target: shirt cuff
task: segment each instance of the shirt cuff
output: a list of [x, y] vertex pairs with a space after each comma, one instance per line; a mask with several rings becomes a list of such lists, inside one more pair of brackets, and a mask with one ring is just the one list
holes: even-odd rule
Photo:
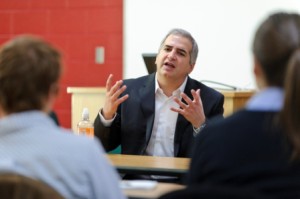
[[102, 114], [102, 108], [99, 112], [99, 114], [100, 120], [105, 127], [110, 127], [116, 116], [116, 113], [112, 119], [108, 120], [105, 119]]

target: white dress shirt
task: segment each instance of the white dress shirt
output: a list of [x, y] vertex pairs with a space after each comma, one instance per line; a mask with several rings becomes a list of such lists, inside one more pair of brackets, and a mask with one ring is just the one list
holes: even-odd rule
[[171, 110], [170, 111], [171, 107], [179, 108], [179, 105], [174, 101], [174, 97], [181, 99], [180, 93], [183, 92], [187, 81], [187, 77], [181, 86], [176, 90], [172, 94], [172, 96], [168, 97], [164, 94], [162, 89], [160, 88], [156, 76], [155, 78], [155, 115], [153, 127], [151, 137], [148, 145], [146, 149], [146, 155], [156, 156], [173, 157], [174, 155], [174, 138], [178, 113]]

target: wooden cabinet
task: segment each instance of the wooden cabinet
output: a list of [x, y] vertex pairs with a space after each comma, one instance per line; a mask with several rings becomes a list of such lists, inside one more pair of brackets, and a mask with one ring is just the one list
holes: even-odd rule
[[244, 106], [248, 100], [255, 92], [254, 90], [250, 90], [232, 91], [227, 91], [219, 90], [224, 96], [224, 115], [225, 117], [231, 114]]
[[90, 115], [90, 121], [94, 122], [95, 119], [100, 109], [104, 104], [105, 94], [106, 90], [105, 88], [97, 87], [68, 87], [67, 89], [67, 93], [71, 94], [71, 127], [73, 131], [77, 131], [77, 124], [81, 119], [82, 111], [84, 107], [88, 108]]
[[[90, 120], [93, 122], [100, 109], [104, 104], [105, 95], [106, 89], [103, 87], [67, 87], [67, 93], [71, 94], [71, 101], [72, 99], [71, 106], [71, 126], [73, 131], [76, 131], [76, 124], [80, 121], [83, 108], [85, 107], [89, 109], [90, 115]], [[224, 116], [228, 116], [235, 111], [244, 106], [247, 101], [254, 93], [254, 91], [224, 91], [220, 90], [220, 92], [224, 94], [225, 99], [224, 106]]]

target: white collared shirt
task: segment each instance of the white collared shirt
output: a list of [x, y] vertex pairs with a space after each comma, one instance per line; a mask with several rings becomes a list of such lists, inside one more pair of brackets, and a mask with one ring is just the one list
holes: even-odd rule
[[156, 76], [155, 78], [155, 115], [153, 127], [151, 137], [148, 145], [146, 149], [146, 155], [156, 156], [173, 157], [174, 155], [174, 138], [178, 113], [169, 109], [172, 107], [177, 108], [180, 106], [174, 101], [174, 97], [181, 99], [180, 94], [184, 91], [185, 85], [186, 87], [187, 77], [180, 87], [173, 92], [172, 96], [168, 97], [164, 94], [162, 89], [160, 88]]

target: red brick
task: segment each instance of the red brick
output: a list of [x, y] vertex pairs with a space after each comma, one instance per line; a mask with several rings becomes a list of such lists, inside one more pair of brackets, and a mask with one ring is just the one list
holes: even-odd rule
[[64, 78], [68, 81], [63, 81], [63, 83], [68, 83], [69, 86], [79, 86], [84, 82], [86, 81], [85, 76], [87, 74], [95, 71], [88, 71], [89, 69], [86, 65], [86, 63], [82, 61], [76, 61], [78, 62], [72, 61], [71, 60], [65, 68], [64, 74]]
[[88, 55], [89, 51], [87, 39], [88, 39], [88, 36], [86, 35], [70, 35], [68, 38], [68, 56], [70, 60], [75, 61], [87, 61], [88, 59]]
[[0, 10], [9, 10], [24, 9], [28, 9], [29, 7], [29, 5], [30, 1], [28, 0], [0, 0]]
[[123, 67], [122, 64], [122, 59], [117, 59], [119, 60], [113, 59], [109, 59], [111, 60], [107, 60], [103, 65], [99, 65], [94, 63], [88, 63], [87, 68], [88, 68], [94, 71], [94, 73], [89, 74], [90, 79], [89, 83], [92, 85], [97, 86], [105, 86], [106, 82], [106, 80], [109, 74], [114, 74], [115, 80], [122, 78]]
[[48, 15], [47, 12], [43, 11], [27, 11], [23, 12], [17, 12], [13, 14], [13, 32], [16, 34], [28, 33], [33, 34], [46, 34], [47, 32]]
[[67, 8], [67, 0], [31, 0], [30, 3], [30, 9], [47, 9], [47, 10], [55, 8], [57, 9], [58, 8]]
[[123, 55], [123, 34], [121, 33], [112, 33], [108, 35], [107, 44], [107, 48], [108, 46], [109, 52], [107, 54], [107, 58], [114, 59], [122, 59]]
[[58, 107], [67, 109], [71, 108], [71, 95], [66, 92], [67, 88], [66, 86], [60, 86], [59, 96], [57, 98], [55, 102], [55, 107]]
[[12, 14], [8, 12], [4, 12], [6, 13], [0, 13], [0, 34], [11, 34], [12, 32]]
[[79, 34], [86, 33], [87, 31], [87, 11], [82, 9], [77, 9], [79, 10], [54, 10], [50, 11], [49, 27], [49, 31], [53, 34], [69, 34], [73, 33]]
[[118, 6], [122, 7], [123, 3], [123, 0], [83, 0], [70, 0], [68, 1], [68, 5], [70, 8], [77, 7], [93, 7], [91, 8], [106, 6]]
[[123, 13], [122, 8], [109, 7], [109, 8], [98, 9], [92, 10], [88, 13], [88, 23], [87, 21], [88, 29], [89, 33], [108, 32], [122, 32], [123, 17]]

